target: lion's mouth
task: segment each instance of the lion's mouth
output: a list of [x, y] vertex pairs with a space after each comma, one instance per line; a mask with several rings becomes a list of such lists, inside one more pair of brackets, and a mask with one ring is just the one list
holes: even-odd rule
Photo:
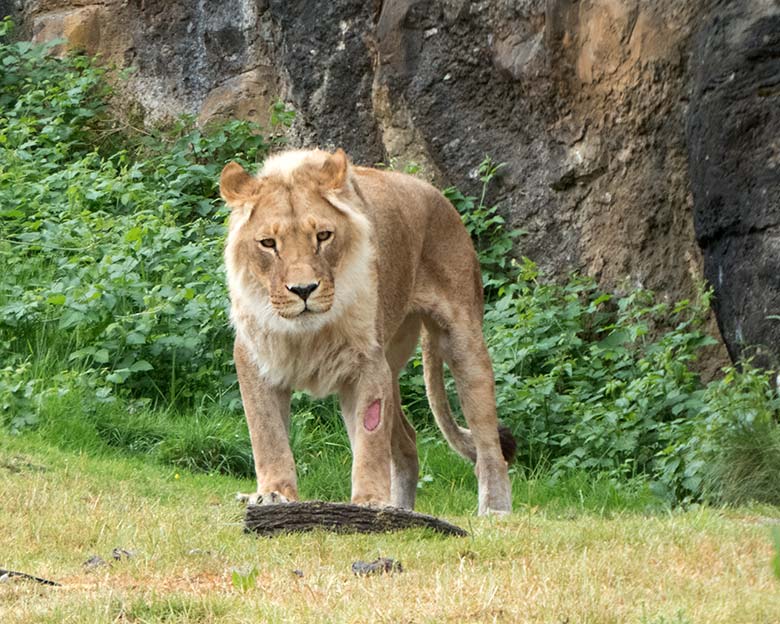
[[321, 315], [328, 312], [332, 308], [334, 301], [333, 295], [321, 297], [309, 297], [306, 301], [299, 298], [294, 299], [290, 297], [281, 298], [274, 300], [272, 297], [272, 304], [275, 311], [279, 316], [287, 320], [294, 321], [297, 319], [303, 319], [310, 318]]
[[303, 310], [299, 314], [299, 316], [308, 316], [321, 314], [327, 312], [330, 308], [330, 306], [322, 307], [323, 306], [314, 307], [310, 307], [307, 303]]
[[310, 317], [318, 315], [328, 311], [329, 307], [325, 308], [311, 307], [306, 303], [301, 309], [292, 309], [288, 308], [284, 309], [276, 309], [279, 316], [288, 320], [292, 320]]

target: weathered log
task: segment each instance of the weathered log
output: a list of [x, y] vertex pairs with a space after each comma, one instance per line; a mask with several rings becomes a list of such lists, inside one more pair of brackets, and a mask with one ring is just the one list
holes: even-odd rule
[[245, 532], [268, 536], [288, 533], [305, 532], [318, 529], [340, 533], [379, 533], [419, 527], [428, 528], [447, 535], [460, 536], [468, 536], [467, 532], [461, 528], [435, 517], [393, 507], [376, 508], [342, 503], [335, 503], [320, 501], [305, 501], [266, 505], [248, 505], [244, 524]]

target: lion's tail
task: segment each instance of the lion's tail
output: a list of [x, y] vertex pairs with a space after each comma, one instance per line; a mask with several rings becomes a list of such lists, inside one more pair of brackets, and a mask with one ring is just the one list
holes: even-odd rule
[[[431, 345], [423, 331], [422, 355], [424, 378], [428, 400], [436, 422], [450, 446], [462, 456], [472, 462], [476, 462], [476, 450], [471, 431], [458, 425], [451, 411], [444, 383], [443, 361], [437, 349]], [[506, 426], [499, 424], [499, 438], [503, 457], [509, 463], [514, 459], [516, 452], [516, 442], [510, 430]]]

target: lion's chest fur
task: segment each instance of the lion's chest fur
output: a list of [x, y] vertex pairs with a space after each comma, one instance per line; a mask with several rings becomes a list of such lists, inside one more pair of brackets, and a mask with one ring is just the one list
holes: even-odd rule
[[321, 326], [294, 332], [280, 330], [278, 323], [268, 323], [266, 318], [250, 307], [233, 306], [233, 318], [238, 336], [248, 348], [261, 376], [273, 386], [295, 390], [303, 390], [315, 396], [320, 397], [336, 392], [344, 382], [357, 377], [362, 366], [378, 346], [374, 317], [371, 308], [362, 307]]

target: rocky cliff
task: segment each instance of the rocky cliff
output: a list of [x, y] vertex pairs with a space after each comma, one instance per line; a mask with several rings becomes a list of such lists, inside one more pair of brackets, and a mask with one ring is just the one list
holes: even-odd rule
[[704, 256], [704, 273], [717, 295], [714, 304], [719, 324], [731, 357], [753, 356], [757, 363], [773, 367], [780, 363], [780, 2], [750, 0], [743, 2], [719, 2], [706, 17], [693, 45], [691, 106], [687, 119], [688, 151], [696, 236]]
[[0, 11], [14, 15], [37, 41], [63, 36], [70, 46], [101, 54], [107, 61], [136, 68], [125, 89], [149, 122], [188, 111], [204, 120], [216, 117], [242, 117], [265, 123], [271, 103], [280, 99], [297, 111], [290, 142], [303, 145], [343, 146], [357, 162], [416, 162], [434, 181], [476, 191], [475, 167], [486, 153], [507, 164], [494, 191], [512, 225], [528, 232], [517, 249], [557, 275], [578, 267], [614, 288], [644, 285], [673, 298], [690, 296], [704, 275], [716, 288], [718, 321], [732, 357], [749, 345], [764, 344], [765, 363], [778, 364], [780, 322], [769, 317], [780, 314], [778, 163], [780, 159], [780, 1], [719, 2], [715, 0], [517, 0], [513, 1], [411, 0], [308, 2], [304, 0], [15, 0], [0, 0]]

